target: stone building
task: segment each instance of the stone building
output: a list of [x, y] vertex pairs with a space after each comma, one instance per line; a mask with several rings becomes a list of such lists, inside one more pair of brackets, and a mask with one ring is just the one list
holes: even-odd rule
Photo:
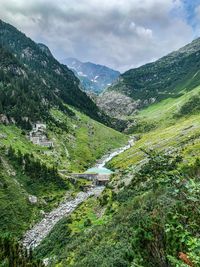
[[29, 138], [32, 143], [38, 145], [48, 147], [54, 147], [53, 142], [48, 139], [46, 133], [46, 124], [38, 123], [36, 123], [33, 127], [32, 131], [29, 134]]

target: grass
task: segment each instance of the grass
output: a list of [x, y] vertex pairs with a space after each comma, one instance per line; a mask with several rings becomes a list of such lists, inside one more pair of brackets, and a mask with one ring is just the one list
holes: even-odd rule
[[188, 118], [184, 118], [178, 121], [176, 124], [166, 127], [159, 128], [142, 135], [141, 136], [140, 140], [136, 142], [134, 146], [130, 149], [119, 155], [110, 162], [109, 165], [112, 168], [120, 168], [124, 169], [135, 165], [140, 163], [144, 158], [144, 154], [140, 149], [155, 149], [159, 151], [164, 150], [168, 151], [176, 149], [180, 150], [180, 151], [188, 161], [192, 161], [194, 156], [199, 156], [198, 148], [200, 145], [200, 138], [199, 140], [200, 132], [200, 115], [195, 115]]
[[161, 122], [164, 124], [171, 119], [172, 120], [173, 115], [179, 110], [181, 106], [189, 100], [192, 96], [197, 95], [200, 91], [200, 86], [198, 86], [191, 91], [187, 91], [187, 92], [182, 91], [183, 95], [179, 97], [175, 98], [168, 98], [155, 104], [151, 105], [150, 106], [146, 108], [141, 110], [135, 118], [141, 120], [148, 121], [148, 122], [152, 121], [156, 121], [156, 123]]
[[32, 144], [18, 127], [14, 125], [6, 125], [0, 124], [0, 132], [1, 136], [6, 136], [0, 138], [0, 146], [5, 146], [7, 147], [12, 146], [16, 151], [20, 150], [22, 154], [31, 153], [42, 162], [50, 166], [54, 165], [58, 167], [58, 169], [66, 169], [70, 171], [82, 171], [91, 166], [98, 159], [110, 150], [124, 145], [129, 137], [101, 124], [76, 111], [76, 117], [72, 118], [68, 117], [58, 110], [53, 109], [52, 114], [58, 121], [65, 125], [68, 129], [67, 131], [55, 126], [48, 126], [48, 136], [54, 143], [54, 148], [52, 149], [47, 148]]
[[[56, 109], [52, 109], [52, 115], [64, 128], [53, 125], [47, 125], [47, 133], [49, 137], [54, 143], [54, 148], [51, 149], [32, 144], [28, 139], [23, 131], [15, 125], [6, 125], [0, 124], [0, 157], [4, 164], [0, 166], [0, 212], [2, 216], [0, 227], [0, 231], [7, 231], [11, 233], [15, 236], [21, 236], [30, 226], [41, 218], [40, 210], [49, 211], [57, 205], [63, 198], [66, 193], [65, 189], [59, 188], [52, 182], [32, 181], [31, 177], [27, 176], [23, 171], [22, 166], [18, 166], [9, 160], [4, 152], [11, 146], [15, 151], [19, 151], [23, 154], [32, 153], [34, 157], [47, 166], [55, 166], [59, 169], [65, 169], [69, 171], [81, 172], [89, 167], [99, 158], [112, 149], [123, 146], [128, 141], [128, 136], [118, 132], [97, 122], [75, 110], [76, 116], [70, 118], [65, 115]], [[89, 214], [89, 218], [92, 222], [101, 223], [90, 208]], [[37, 196], [38, 200], [37, 204], [31, 204], [28, 200], [28, 195], [33, 195]], [[84, 223], [84, 218], [82, 221], [71, 227], [75, 229], [81, 228]], [[69, 190], [74, 191], [78, 190], [78, 186], [81, 186], [81, 180], [75, 189], [71, 184]]]
[[191, 96], [198, 94], [200, 91], [200, 85], [198, 87], [182, 96], [178, 98], [170, 98], [150, 106], [147, 108], [140, 111], [136, 118], [136, 119], [150, 123], [151, 122], [157, 126], [155, 128], [145, 133], [139, 133], [138, 135], [140, 138], [131, 149], [128, 150], [114, 158], [108, 165], [110, 168], [125, 169], [130, 167], [135, 168], [135, 165], [137, 165], [144, 160], [144, 154], [140, 149], [155, 149], [159, 151], [164, 150], [171, 150], [178, 149], [180, 152], [188, 162], [192, 162], [195, 157], [199, 156], [200, 140], [200, 116], [199, 114], [187, 116], [177, 119], [173, 116], [180, 108], [184, 104], [189, 100]]
[[[56, 133], [56, 131], [50, 133], [56, 144], [62, 151], [62, 155], [63, 155], [60, 159], [62, 165], [61, 168], [67, 168], [71, 171], [82, 171], [86, 169], [94, 164], [96, 160], [100, 158], [109, 151], [113, 149], [124, 145], [128, 141], [128, 136], [127, 136], [88, 118], [88, 117], [81, 113], [76, 111], [76, 118], [69, 119], [67, 120], [60, 111], [56, 110], [52, 110], [52, 114], [61, 122], [66, 123], [69, 128], [69, 132]], [[62, 160], [68, 158], [68, 162], [67, 164]]]
[[105, 224], [105, 222], [109, 219], [104, 216], [102, 218], [102, 207], [100, 207], [98, 201], [94, 198], [89, 198], [89, 199], [79, 206], [79, 208], [75, 210], [76, 211], [72, 213], [71, 218], [72, 222], [69, 224], [70, 230], [71, 228], [72, 233], [78, 233], [87, 229], [87, 224], [87, 223], [89, 219], [89, 224], [88, 226], [92, 225], [94, 225], [92, 226]]

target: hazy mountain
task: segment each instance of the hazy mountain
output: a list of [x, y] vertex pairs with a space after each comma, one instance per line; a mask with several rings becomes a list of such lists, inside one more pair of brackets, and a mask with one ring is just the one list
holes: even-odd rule
[[80, 80], [84, 90], [86, 91], [90, 91], [94, 92], [98, 94], [108, 87], [109, 86], [119, 77], [120, 73], [120, 72], [117, 71], [102, 65], [98, 65], [90, 62], [86, 62], [84, 63], [80, 61], [75, 58], [68, 58], [64, 60], [63, 59], [63, 63], [67, 65], [69, 68], [73, 70], [76, 75]]

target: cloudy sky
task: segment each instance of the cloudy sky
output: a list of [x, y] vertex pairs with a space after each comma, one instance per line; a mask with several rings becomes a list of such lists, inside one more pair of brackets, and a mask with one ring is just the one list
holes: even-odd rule
[[90, 61], [109, 66], [122, 71], [135, 67], [154, 60], [188, 43], [200, 35], [200, 0], [0, 0], [0, 18], [3, 20], [12, 24], [25, 33], [37, 42], [42, 42], [49, 46], [56, 58], [61, 59], [69, 57], [75, 57], [83, 61]]

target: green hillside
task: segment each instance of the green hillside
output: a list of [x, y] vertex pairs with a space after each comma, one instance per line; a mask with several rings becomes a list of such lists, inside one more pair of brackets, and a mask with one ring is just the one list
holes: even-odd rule
[[199, 85], [199, 67], [200, 53], [199, 55], [200, 47], [200, 39], [198, 38], [191, 43], [187, 45], [179, 50], [172, 53], [152, 63], [147, 64], [138, 68], [130, 70], [121, 75], [120, 81], [111, 87], [110, 86], [110, 90], [114, 90], [122, 92], [126, 95], [131, 97], [136, 100], [139, 99], [144, 100], [154, 98], [158, 101], [164, 98], [180, 96], [178, 95], [182, 93], [182, 90], [190, 90]]
[[[79, 85], [80, 81], [75, 76], [66, 66], [59, 63], [45, 47], [40, 44], [38, 45], [24, 34], [19, 31], [14, 27], [0, 20], [0, 57], [1, 61], [0, 65], [1, 85], [0, 89], [1, 97], [0, 107], [2, 106], [7, 112], [6, 114], [17, 121], [20, 125], [24, 127], [33, 122], [39, 119], [49, 120], [50, 119], [49, 109], [55, 106], [69, 115], [74, 115], [66, 108], [65, 103], [73, 106], [94, 119], [107, 124], [112, 125], [111, 119], [103, 114], [86, 94], [80, 90]], [[2, 89], [6, 87], [6, 90]], [[20, 108], [23, 104], [23, 108]]]
[[[89, 202], [79, 208], [79, 213], [59, 222], [54, 230], [35, 252], [40, 257], [50, 257], [51, 266], [139, 266], [143, 267], [166, 266], [187, 267], [180, 258], [181, 253], [186, 255], [195, 266], [199, 266], [200, 257], [199, 248], [200, 243], [199, 234], [199, 217], [198, 213], [199, 197], [199, 160], [189, 167], [185, 165], [181, 166], [181, 159], [178, 155], [176, 156], [165, 155], [161, 153], [151, 153], [149, 156], [149, 162], [144, 165], [141, 171], [136, 173], [130, 172], [129, 174], [132, 179], [128, 186], [122, 187], [116, 194], [116, 190], [106, 190], [101, 198], [93, 202], [92, 217]], [[84, 226], [77, 232], [74, 231], [74, 224], [77, 223], [81, 226], [84, 221]], [[99, 216], [98, 220], [93, 218]], [[124, 174], [119, 178], [123, 179]]]
[[[85, 170], [94, 163], [99, 158], [110, 150], [123, 145], [128, 141], [126, 136], [97, 122], [82, 114], [73, 110], [77, 115], [72, 119], [54, 108], [51, 112], [54, 117], [68, 129], [67, 131], [61, 129], [60, 127], [50, 123], [47, 127], [48, 135], [54, 142], [54, 147], [50, 148], [32, 144], [24, 134], [24, 131], [20, 129], [15, 125], [6, 125], [0, 124], [0, 131], [1, 135], [0, 140], [1, 157], [2, 163], [0, 167], [1, 172], [1, 181], [2, 185], [1, 189], [2, 195], [0, 203], [0, 210], [1, 214], [5, 214], [5, 220], [1, 220], [0, 230], [7, 230], [16, 234], [21, 233], [31, 225], [34, 220], [40, 219], [39, 211], [52, 209], [62, 198], [66, 193], [67, 190], [73, 191], [80, 190], [72, 185], [57, 174], [57, 170], [66, 170], [68, 173], [73, 172], [80, 172]], [[31, 205], [28, 201], [28, 195], [33, 195], [39, 198], [37, 206]], [[31, 172], [25, 172], [24, 161], [30, 162]], [[7, 154], [11, 147], [15, 156], [11, 155], [11, 159]], [[51, 168], [55, 168], [55, 173], [50, 173]], [[41, 175], [39, 172], [41, 163]], [[12, 209], [8, 208], [10, 205]]]
[[[155, 62], [127, 72], [121, 76], [119, 83], [112, 86], [107, 92], [111, 92], [111, 96], [105, 104], [109, 110], [117, 108], [109, 106], [114, 91], [121, 92], [115, 96], [119, 110], [136, 108], [134, 112], [120, 115], [123, 119], [112, 119], [98, 108], [86, 94], [79, 89], [79, 81], [67, 67], [58, 63], [46, 46], [34, 42], [12, 26], [0, 21], [0, 208], [0, 266], [35, 267], [43, 266], [43, 260], [51, 267], [179, 267], [200, 267], [200, 239], [199, 234], [200, 216], [199, 212], [200, 196], [200, 88], [199, 60], [200, 38], [185, 47]], [[113, 170], [109, 182], [98, 197], [94, 193], [97, 188], [92, 186], [87, 193], [78, 194], [92, 183], [82, 179], [75, 179], [72, 173], [82, 172], [93, 166], [97, 160], [112, 150], [126, 145], [130, 137], [136, 136], [134, 145], [108, 162], [106, 167]], [[24, 249], [20, 242], [25, 232], [41, 221], [42, 227], [36, 228], [34, 239], [50, 226], [48, 234], [40, 243], [32, 239], [24, 244], [39, 244], [33, 251]], [[64, 200], [68, 203], [62, 207], [61, 213], [47, 219], [44, 214], [55, 209]], [[105, 125], [109, 125], [121, 130], [126, 127], [127, 136]], [[63, 218], [55, 224], [50, 225], [55, 218]], [[123, 94], [128, 102], [123, 103]], [[43, 125], [37, 130], [39, 121]]]
[[[199, 194], [199, 179], [200, 161], [199, 157], [200, 145], [200, 116], [193, 99], [199, 99], [199, 86], [178, 98], [169, 98], [140, 111], [135, 118], [141, 121], [141, 125], [154, 124], [154, 127], [147, 129], [136, 127], [134, 130], [138, 139], [132, 148], [114, 158], [108, 165], [111, 169], [118, 170], [103, 193], [98, 199], [92, 198], [80, 206], [78, 210], [68, 218], [62, 220], [42, 243], [35, 252], [38, 258], [50, 257], [53, 266], [129, 266], [152, 267], [157, 266], [186, 267], [180, 257], [181, 253], [187, 256], [194, 266], [199, 266], [200, 258], [200, 241], [198, 232], [199, 218], [198, 206], [200, 201]], [[188, 107], [188, 112], [183, 113], [184, 108]], [[51, 247], [52, 240], [57, 240]]]
[[164, 99], [173, 98], [175, 99], [195, 88], [199, 85], [200, 75], [199, 69], [200, 63], [200, 39], [198, 38], [191, 43], [180, 49], [154, 62], [146, 64], [138, 68], [132, 69], [127, 71], [119, 77], [118, 81], [112, 85], [98, 97], [97, 102], [98, 106], [110, 116], [121, 118], [125, 116], [131, 116], [145, 107], [147, 107], [156, 102], [157, 103]]
[[[79, 184], [73, 185], [65, 176], [60, 174], [60, 170], [64, 170], [68, 173], [84, 171], [110, 150], [117, 148], [126, 144], [128, 137], [100, 123], [110, 124], [111, 119], [104, 115], [79, 87], [79, 81], [69, 69], [57, 62], [46, 46], [34, 42], [12, 26], [0, 21], [0, 139], [0, 212], [2, 216], [0, 227], [0, 235], [5, 233], [18, 238], [28, 229], [43, 217], [45, 213], [56, 207], [66, 194], [71, 195], [80, 191]], [[53, 143], [53, 147], [47, 147], [31, 143], [29, 136], [30, 132], [37, 121], [46, 125], [45, 137]]]

